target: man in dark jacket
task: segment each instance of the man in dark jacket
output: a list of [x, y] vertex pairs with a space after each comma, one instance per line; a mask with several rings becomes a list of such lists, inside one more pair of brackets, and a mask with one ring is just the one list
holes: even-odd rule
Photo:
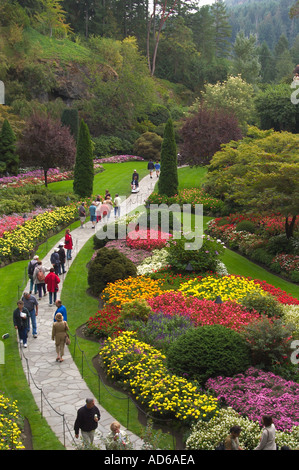
[[155, 167], [154, 168], [154, 164], [152, 160], [150, 159], [148, 163], [147, 169], [149, 170], [150, 178], [152, 178], [152, 174]]
[[77, 417], [74, 425], [75, 437], [78, 438], [79, 436], [79, 431], [81, 428], [81, 433], [84, 443], [88, 446], [93, 445], [95, 430], [98, 426], [98, 422], [100, 418], [100, 413], [99, 409], [95, 405], [94, 398], [86, 398], [86, 405], [80, 408], [77, 413]]
[[58, 275], [59, 275], [60, 261], [58, 250], [59, 249], [55, 248], [53, 253], [51, 254], [50, 258], [50, 262], [52, 265], [54, 269], [55, 274]]
[[23, 347], [27, 349], [27, 341], [28, 331], [30, 327], [30, 325], [29, 321], [30, 315], [28, 309], [24, 307], [24, 302], [22, 301], [18, 301], [17, 304], [17, 308], [14, 310], [13, 315], [13, 322], [14, 326], [18, 331], [20, 344], [23, 343]]
[[65, 268], [65, 264], [66, 256], [65, 251], [63, 245], [63, 243], [60, 243], [58, 249], [58, 253], [60, 262], [59, 269], [59, 275], [62, 274], [66, 273]]

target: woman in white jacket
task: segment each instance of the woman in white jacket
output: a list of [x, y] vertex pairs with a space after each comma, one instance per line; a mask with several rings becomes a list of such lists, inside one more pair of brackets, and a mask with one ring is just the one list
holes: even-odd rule
[[264, 427], [260, 440], [259, 444], [258, 445], [254, 450], [276, 450], [277, 446], [275, 442], [275, 438], [276, 430], [272, 420], [272, 417], [266, 415], [262, 417], [262, 423]]

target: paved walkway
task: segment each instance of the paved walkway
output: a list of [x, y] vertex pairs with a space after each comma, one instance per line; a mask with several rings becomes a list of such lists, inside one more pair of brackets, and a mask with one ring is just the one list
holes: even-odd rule
[[[33, 395], [44, 417], [54, 432], [65, 446], [68, 451], [74, 449], [75, 443], [79, 444], [80, 440], [74, 438], [73, 424], [79, 408], [85, 404], [86, 398], [93, 396], [81, 375], [67, 347], [65, 349], [64, 362], [60, 363], [56, 362], [56, 356], [55, 345], [51, 338], [53, 318], [56, 307], [48, 306], [48, 295], [39, 300], [39, 313], [37, 317], [38, 336], [35, 340], [29, 332], [27, 349], [21, 348], [26, 359], [22, 358], [23, 366]], [[156, 176], [152, 179], [148, 176], [141, 180], [139, 193], [132, 194], [121, 204], [121, 216], [127, 214], [143, 204], [147, 197], [152, 193], [156, 180]], [[87, 222], [83, 229], [79, 227], [71, 232], [74, 244], [72, 255], [73, 260], [68, 261], [67, 271], [78, 253], [87, 241], [96, 232], [91, 227], [91, 222]], [[118, 417], [113, 417], [96, 402], [100, 410], [101, 416], [95, 441], [96, 446], [101, 444], [100, 435], [105, 437], [110, 431], [110, 424]], [[142, 445], [140, 438], [127, 431], [136, 450]], [[50, 251], [46, 257], [42, 260], [44, 265], [49, 268], [51, 267], [50, 256], [57, 244]], [[60, 276], [60, 293], [67, 273]], [[46, 398], [41, 401], [41, 389]], [[114, 222], [114, 215], [111, 214], [110, 221]], [[63, 415], [65, 419], [65, 433], [63, 425]], [[24, 291], [29, 291], [29, 284]]]

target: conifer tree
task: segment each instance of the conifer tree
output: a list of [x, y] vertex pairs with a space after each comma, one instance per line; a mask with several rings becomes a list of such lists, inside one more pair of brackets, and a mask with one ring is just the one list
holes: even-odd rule
[[177, 161], [177, 149], [175, 139], [174, 129], [172, 119], [168, 119], [165, 127], [162, 145], [161, 150], [161, 168], [160, 175], [158, 183], [158, 190], [159, 194], [164, 194], [170, 197], [175, 195], [178, 191], [178, 184]]
[[3, 123], [0, 135], [0, 172], [5, 173], [3, 172], [7, 172], [10, 174], [17, 174], [19, 166], [19, 158], [16, 152], [16, 148], [15, 144], [16, 140], [16, 137], [14, 133], [8, 120], [6, 118]]
[[76, 155], [76, 160], [75, 164], [74, 173], [73, 189], [74, 193], [82, 197], [91, 197], [93, 190], [94, 171], [93, 162], [93, 155], [92, 144], [89, 129], [83, 118], [80, 123]]

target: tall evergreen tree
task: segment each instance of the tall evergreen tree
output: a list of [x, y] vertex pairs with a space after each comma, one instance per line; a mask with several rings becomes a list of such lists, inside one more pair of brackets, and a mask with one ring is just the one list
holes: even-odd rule
[[161, 170], [159, 179], [158, 184], [158, 190], [159, 194], [164, 194], [170, 197], [175, 195], [178, 191], [178, 184], [177, 161], [177, 149], [175, 139], [174, 129], [172, 119], [168, 119], [165, 127], [162, 145], [161, 148]]
[[215, 34], [215, 41], [216, 53], [217, 57], [227, 57], [229, 53], [230, 48], [230, 44], [229, 40], [231, 36], [231, 27], [228, 20], [228, 16], [225, 4], [223, 0], [216, 0], [214, 4], [212, 4], [211, 9], [212, 15], [214, 20]]
[[91, 197], [93, 190], [94, 171], [93, 162], [93, 155], [92, 144], [89, 130], [87, 125], [82, 118], [80, 123], [76, 155], [76, 160], [75, 164], [74, 173], [73, 189], [74, 193], [82, 197]]
[[242, 31], [237, 34], [236, 40], [234, 44], [234, 52], [233, 69], [235, 74], [240, 74], [245, 81], [252, 84], [257, 83], [259, 79], [261, 66], [259, 61], [258, 52], [256, 45], [256, 38], [253, 34], [248, 37], [245, 37], [244, 32]]
[[16, 152], [16, 148], [15, 144], [16, 140], [16, 137], [10, 125], [9, 121], [6, 118], [3, 123], [0, 135], [0, 172], [2, 173], [17, 174], [19, 166], [19, 158]]

